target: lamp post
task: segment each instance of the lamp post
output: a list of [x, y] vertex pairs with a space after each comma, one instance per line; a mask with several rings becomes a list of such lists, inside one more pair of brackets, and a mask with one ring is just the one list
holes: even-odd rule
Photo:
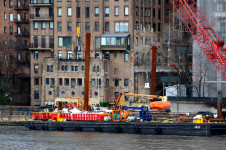
[[11, 105], [11, 110], [10, 115], [12, 115], [12, 97], [10, 97]]
[[99, 80], [100, 80], [99, 76], [99, 72], [98, 74], [98, 100], [100, 100], [100, 96], [99, 95], [100, 95], [99, 91], [99, 87], [100, 81]]

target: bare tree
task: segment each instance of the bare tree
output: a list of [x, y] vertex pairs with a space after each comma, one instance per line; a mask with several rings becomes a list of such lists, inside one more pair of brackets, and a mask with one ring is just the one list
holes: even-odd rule
[[14, 51], [12, 48], [12, 44], [10, 40], [9, 36], [5, 35], [0, 35], [0, 40], [1, 38], [0, 45], [0, 51], [1, 49], [0, 58], [0, 101], [3, 102], [9, 99], [7, 98], [9, 97], [13, 97], [19, 92], [19, 88], [17, 84], [15, 84], [14, 78], [19, 69], [19, 65], [13, 57], [13, 55], [15, 55]]

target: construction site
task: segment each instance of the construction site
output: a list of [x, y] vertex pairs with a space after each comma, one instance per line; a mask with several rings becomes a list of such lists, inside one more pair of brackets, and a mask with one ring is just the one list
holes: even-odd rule
[[[224, 110], [226, 97], [226, 65], [225, 28], [226, 0], [182, 0], [108, 1], [104, 0], [90, 1], [71, 1], [35, 0], [25, 1], [12, 1], [8, 4], [6, 0], [1, 7], [4, 12], [3, 23], [0, 28], [4, 29], [4, 33], [0, 32], [4, 40], [0, 48], [5, 51], [1, 54], [0, 74], [1, 104], [11, 106], [11, 116], [12, 114], [12, 104], [16, 108], [23, 106], [32, 110], [32, 120], [24, 117], [21, 124], [32, 130], [100, 132], [131, 133], [169, 135], [182, 135], [203, 136], [226, 135], [226, 114]], [[18, 31], [13, 35], [13, 28]], [[18, 50], [18, 45], [24, 46]], [[3, 109], [8, 107], [2, 105]], [[9, 12], [9, 19], [6, 18]], [[6, 36], [7, 32], [11, 36]]]

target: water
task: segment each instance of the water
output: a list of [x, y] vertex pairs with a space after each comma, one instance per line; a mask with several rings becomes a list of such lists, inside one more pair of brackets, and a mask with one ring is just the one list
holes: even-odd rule
[[55, 150], [64, 149], [68, 150], [72, 149], [87, 150], [95, 150], [126, 149], [130, 150], [145, 149], [145, 150], [153, 149], [166, 150], [164, 149], [183, 150], [191, 150], [195, 149], [204, 150], [221, 150], [225, 149], [226, 137], [198, 137], [176, 136], [165, 136], [147, 135], [125, 134], [94, 133], [76, 132], [64, 132], [36, 131], [31, 131], [24, 127], [20, 126], [0, 126], [0, 138], [1, 140], [0, 145], [0, 149], [25, 150], [51, 150], [51, 149]]

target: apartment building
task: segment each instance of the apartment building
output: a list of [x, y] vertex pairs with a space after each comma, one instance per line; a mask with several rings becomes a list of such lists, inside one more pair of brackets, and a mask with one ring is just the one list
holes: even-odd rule
[[[145, 83], [151, 83], [150, 79], [151, 67], [152, 46], [156, 45], [161, 52], [165, 53], [165, 49], [161, 45], [163, 38], [162, 34], [165, 25], [169, 20], [166, 15], [170, 13], [171, 7], [168, 0], [87, 0], [31, 0], [30, 7], [30, 26], [31, 34], [30, 38], [31, 72], [31, 102], [32, 106], [45, 105], [46, 102], [53, 102], [55, 98], [62, 98], [66, 97], [79, 98], [83, 98], [84, 92], [85, 51], [86, 37], [86, 33], [91, 33], [91, 50], [90, 73], [90, 98], [100, 99], [100, 101], [108, 101], [108, 98], [116, 96], [122, 92], [150, 94], [150, 89], [144, 89]], [[168, 66], [164, 67], [160, 66], [159, 70], [163, 69], [167, 70]], [[158, 86], [162, 89], [162, 83]]]
[[0, 56], [1, 65], [0, 66], [1, 88], [7, 93], [4, 93], [12, 98], [12, 102], [16, 104], [30, 105], [30, 59], [28, 47], [29, 47], [29, 37], [30, 33], [29, 26], [29, 0], [2, 0], [0, 4], [0, 11], [1, 9], [0, 18], [0, 29], [1, 27], [0, 34], [1, 42], [0, 47], [1, 51]]

